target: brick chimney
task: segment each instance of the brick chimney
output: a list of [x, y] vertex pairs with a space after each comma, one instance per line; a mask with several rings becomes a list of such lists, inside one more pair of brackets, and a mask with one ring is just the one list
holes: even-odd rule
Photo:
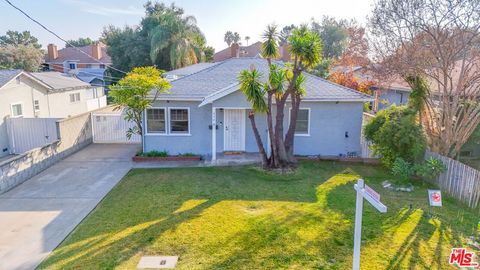
[[238, 43], [233, 43], [231, 46], [231, 58], [239, 58], [240, 51], [240, 47]]
[[100, 42], [96, 42], [91, 45], [91, 49], [92, 53], [91, 54], [94, 58], [98, 60], [102, 58], [102, 44]]
[[49, 60], [54, 60], [58, 58], [58, 53], [57, 46], [53, 44], [48, 44], [47, 48], [48, 56]]
[[291, 56], [289, 50], [289, 45], [287, 44], [285, 44], [281, 46], [281, 60], [285, 62], [290, 62], [291, 60]]

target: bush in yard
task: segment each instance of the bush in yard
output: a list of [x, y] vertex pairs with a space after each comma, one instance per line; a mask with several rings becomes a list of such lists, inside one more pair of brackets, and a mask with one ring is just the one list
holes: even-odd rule
[[414, 166], [410, 163], [406, 161], [402, 158], [396, 158], [392, 166], [391, 171], [393, 175], [398, 176], [403, 180], [408, 180], [414, 173]]
[[444, 165], [442, 161], [431, 157], [427, 161], [426, 159], [423, 163], [417, 164], [414, 166], [415, 174], [420, 177], [427, 180], [431, 180], [447, 170], [446, 166]]
[[405, 106], [398, 106], [392, 105], [391, 107], [378, 113], [375, 117], [371, 119], [364, 129], [365, 138], [373, 143], [371, 147], [375, 155], [380, 153], [382, 161], [387, 168], [391, 168], [397, 158], [401, 158], [411, 164], [423, 157], [426, 145], [426, 141], [422, 127], [416, 122], [416, 112]]
[[409, 163], [402, 158], [397, 158], [393, 164], [391, 170], [392, 174], [398, 176], [403, 180], [407, 180], [413, 176], [415, 176], [427, 180], [431, 180], [446, 171], [446, 167], [441, 160], [433, 158], [428, 159], [416, 164]]

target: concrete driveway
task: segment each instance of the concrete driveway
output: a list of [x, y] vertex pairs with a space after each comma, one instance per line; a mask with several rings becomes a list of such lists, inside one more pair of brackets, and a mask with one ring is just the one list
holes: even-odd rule
[[131, 157], [139, 149], [139, 145], [113, 144], [93, 144], [63, 160], [5, 194], [0, 195], [0, 270], [33, 269], [76, 227], [132, 167]]

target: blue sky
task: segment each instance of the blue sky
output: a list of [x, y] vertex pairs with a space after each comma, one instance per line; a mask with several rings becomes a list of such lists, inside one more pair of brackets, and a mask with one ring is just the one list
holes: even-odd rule
[[[250, 43], [260, 40], [260, 36], [266, 25], [273, 22], [282, 27], [288, 24], [298, 24], [309, 21], [313, 17], [319, 19], [324, 15], [332, 16], [338, 18], [355, 19], [361, 23], [365, 23], [366, 17], [371, 11], [373, 0], [244, 0], [240, 1], [218, 0], [179, 0], [174, 2], [179, 6], [184, 8], [186, 14], [195, 16], [199, 26], [206, 36], [208, 44], [218, 50], [223, 49], [226, 45], [223, 41], [223, 34], [228, 30], [239, 32], [242, 38], [247, 35], [251, 37]], [[90, 37], [95, 40], [99, 37], [104, 26], [111, 24], [116, 26], [131, 25], [137, 25], [144, 14], [143, 5], [147, 0], [101, 0], [41, 0], [11, 0], [12, 3], [18, 6], [61, 36], [67, 39], [75, 39], [79, 37]], [[2, 35], [8, 30], [28, 30], [39, 39], [44, 47], [49, 43], [54, 43], [61, 48], [65, 44], [61, 41], [30, 21], [20, 13], [9, 6], [4, 1], [0, 0], [0, 34]], [[163, 1], [168, 4], [173, 1]]]

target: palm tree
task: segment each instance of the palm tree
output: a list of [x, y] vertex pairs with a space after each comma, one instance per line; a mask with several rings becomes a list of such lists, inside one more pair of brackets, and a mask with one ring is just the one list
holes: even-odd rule
[[224, 40], [227, 44], [230, 47], [233, 42], [233, 32], [229, 31], [227, 31], [224, 36]]
[[245, 38], [244, 38], [246, 42], [247, 47], [250, 39], [250, 37], [249, 36], [245, 36]]
[[167, 12], [157, 19], [159, 19], [159, 24], [148, 33], [151, 38], [151, 43], [150, 58], [154, 64], [160, 55], [169, 55], [170, 67], [173, 69], [182, 67], [200, 62], [203, 58], [203, 53], [202, 49], [205, 44], [205, 38], [196, 24], [196, 19], [192, 16], [183, 17], [173, 12]]
[[233, 34], [232, 41], [233, 39], [233, 43], [239, 44], [239, 43], [241, 39], [240, 35], [236, 32], [234, 32]]
[[268, 161], [264, 146], [260, 136], [260, 134], [256, 125], [255, 116], [256, 112], [260, 113], [264, 113], [268, 111], [267, 105], [264, 99], [265, 91], [260, 80], [262, 74], [258, 72], [254, 67], [250, 70], [242, 70], [239, 77], [240, 85], [240, 90], [245, 94], [246, 98], [252, 105], [252, 110], [250, 111], [248, 116], [251, 122], [252, 127], [256, 141], [262, 160], [262, 164], [265, 169], [268, 165]]

